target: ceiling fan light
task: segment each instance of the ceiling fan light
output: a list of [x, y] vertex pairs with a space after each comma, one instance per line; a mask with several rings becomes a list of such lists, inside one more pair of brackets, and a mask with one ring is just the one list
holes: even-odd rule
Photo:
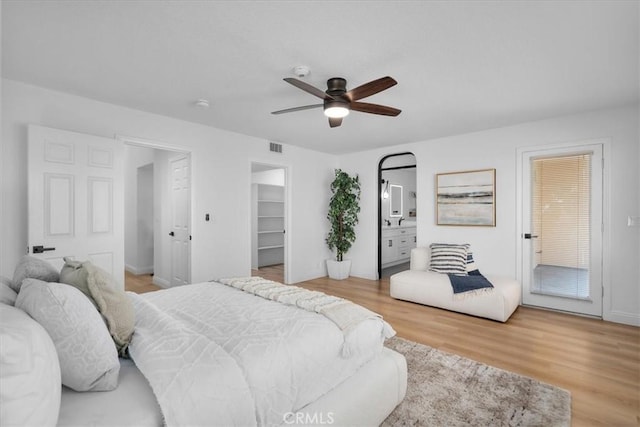
[[332, 107], [329, 107], [324, 110], [324, 114], [328, 117], [333, 118], [341, 118], [346, 117], [349, 113], [349, 109], [345, 107], [341, 106], [336, 106]]

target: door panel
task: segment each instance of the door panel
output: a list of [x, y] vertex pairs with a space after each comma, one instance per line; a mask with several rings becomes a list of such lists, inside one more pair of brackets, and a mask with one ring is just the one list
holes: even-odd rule
[[109, 178], [88, 178], [89, 205], [89, 233], [93, 234], [104, 233], [113, 233], [112, 223], [113, 203], [113, 181]]
[[[124, 288], [123, 173], [123, 143], [116, 140], [38, 126], [30, 124], [28, 139], [28, 184], [29, 194], [28, 203], [29, 219], [28, 242], [29, 252], [37, 257], [49, 260], [58, 268], [63, 267], [63, 257], [68, 256], [78, 260], [89, 260], [109, 272]], [[42, 246], [55, 249], [40, 253], [33, 253], [33, 246]]]
[[523, 274], [523, 304], [538, 306], [596, 316], [602, 316], [602, 165], [602, 144], [592, 144], [583, 146], [524, 152], [522, 156], [523, 232], [522, 268]]
[[170, 232], [171, 236], [171, 263], [172, 267], [171, 276], [171, 286], [184, 285], [190, 282], [189, 274], [190, 252], [190, 176], [189, 159], [186, 155], [170, 160], [171, 180], [171, 209], [172, 215], [171, 220], [172, 228]]
[[57, 236], [59, 237], [64, 236], [72, 237], [74, 233], [74, 178], [72, 175], [50, 174], [44, 174], [45, 185], [44, 192], [44, 197], [45, 235], [50, 237]]

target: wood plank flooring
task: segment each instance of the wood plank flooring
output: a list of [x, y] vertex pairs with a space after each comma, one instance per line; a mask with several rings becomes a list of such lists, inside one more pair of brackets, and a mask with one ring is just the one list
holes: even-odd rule
[[264, 278], [268, 280], [272, 280], [277, 282], [284, 283], [284, 264], [279, 264], [277, 265], [262, 267], [258, 269], [252, 269], [252, 276], [259, 276]]
[[[338, 281], [327, 278], [320, 278], [296, 284], [303, 287], [346, 298], [381, 314], [394, 328], [399, 336], [494, 366], [534, 378], [570, 391], [572, 395], [572, 426], [640, 426], [640, 328], [528, 307], [519, 307], [506, 324], [392, 299], [389, 295], [389, 278], [377, 281], [355, 278]], [[260, 269], [259, 273], [266, 278], [274, 277], [278, 272]], [[154, 288], [147, 286], [140, 286], [141, 292]], [[137, 292], [138, 284], [127, 288]]]
[[163, 289], [152, 282], [153, 276], [149, 274], [135, 275], [125, 270], [125, 291], [128, 291], [136, 293], [142, 293], [154, 291]]

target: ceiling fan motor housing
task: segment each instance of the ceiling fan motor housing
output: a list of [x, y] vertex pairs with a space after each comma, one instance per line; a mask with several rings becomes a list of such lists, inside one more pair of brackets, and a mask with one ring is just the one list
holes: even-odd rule
[[346, 115], [350, 109], [350, 99], [345, 96], [346, 90], [346, 82], [345, 78], [336, 77], [328, 79], [327, 83], [327, 88], [326, 93], [333, 98], [325, 98], [324, 103], [324, 110], [336, 108], [341, 108], [347, 110], [342, 114]]
[[331, 96], [343, 96], [346, 92], [346, 79], [338, 77], [333, 77], [335, 78], [330, 78], [327, 82], [327, 89], [326, 93]]

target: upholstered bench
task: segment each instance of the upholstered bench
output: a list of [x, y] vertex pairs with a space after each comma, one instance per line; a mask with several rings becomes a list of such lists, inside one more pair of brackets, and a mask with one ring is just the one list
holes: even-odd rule
[[411, 250], [410, 269], [390, 276], [390, 296], [396, 299], [404, 300], [489, 319], [506, 322], [521, 302], [521, 285], [512, 278], [490, 275], [485, 276], [495, 288], [491, 291], [467, 296], [463, 298], [455, 298], [448, 275], [429, 271], [430, 248], [420, 247]]

